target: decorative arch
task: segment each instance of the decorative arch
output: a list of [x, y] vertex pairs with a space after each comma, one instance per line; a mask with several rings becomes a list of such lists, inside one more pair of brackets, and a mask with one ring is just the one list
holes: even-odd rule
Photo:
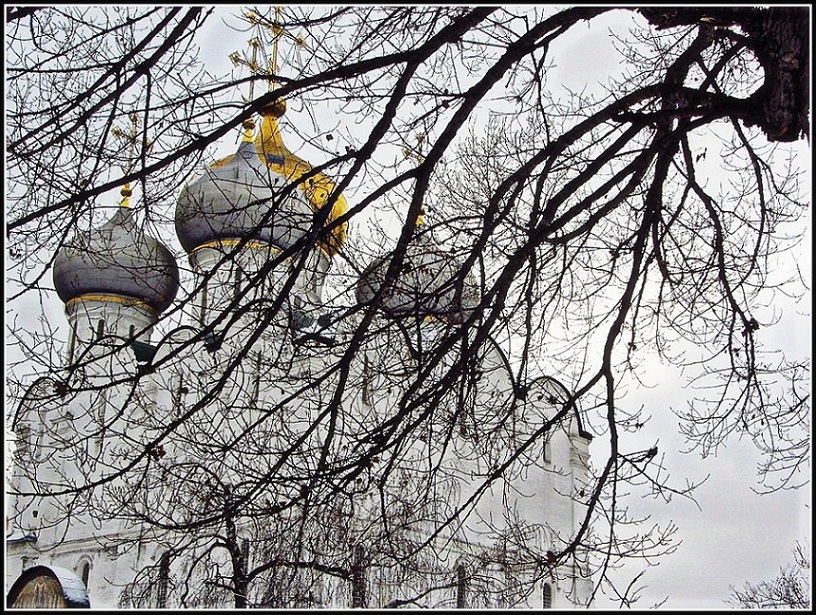
[[588, 440], [592, 440], [593, 436], [585, 428], [581, 414], [569, 390], [560, 381], [553, 377], [545, 375], [542, 375], [532, 380], [526, 387], [527, 396], [537, 389], [542, 401], [546, 404], [554, 407], [559, 410], [564, 407], [568, 407], [571, 415], [570, 421], [576, 421], [573, 427], [578, 435]]
[[54, 566], [35, 566], [23, 572], [12, 586], [7, 596], [7, 605], [9, 609], [32, 608], [40, 609], [51, 608], [90, 608], [90, 602], [86, 587], [79, 576], [71, 570]]
[[89, 585], [90, 574], [92, 567], [92, 562], [90, 557], [86, 555], [80, 556], [80, 558], [75, 568], [76, 572], [78, 573], [83, 584], [87, 589]]
[[30, 410], [52, 402], [57, 399], [57, 395], [59, 394], [60, 386], [64, 384], [55, 379], [48, 376], [43, 376], [36, 379], [29, 387], [24, 394], [18, 406], [11, 423], [11, 428], [16, 429], [21, 422], [28, 419], [27, 415]]

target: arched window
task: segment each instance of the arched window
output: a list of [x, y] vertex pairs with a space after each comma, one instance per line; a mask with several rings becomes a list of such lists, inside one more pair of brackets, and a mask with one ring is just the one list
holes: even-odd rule
[[69, 364], [73, 363], [76, 343], [76, 333], [75, 328], [71, 327], [68, 339], [67, 354], [67, 360]]
[[263, 355], [261, 351], [254, 353], [254, 368], [252, 376], [252, 385], [250, 403], [254, 405], [258, 402], [260, 392], [261, 378], [261, 374], [263, 367]]
[[14, 455], [17, 463], [14, 465], [18, 468], [24, 467], [26, 455], [32, 455], [34, 446], [32, 428], [27, 422], [19, 422], [15, 429], [15, 437]]
[[368, 406], [372, 405], [372, 385], [371, 381], [372, 377], [368, 356], [367, 353], [364, 357], [362, 375], [363, 382], [362, 383], [361, 399], [364, 404]]
[[247, 538], [243, 538], [241, 542], [241, 553], [244, 560], [244, 564], [245, 570], [249, 568], [250, 548], [250, 540]]
[[36, 415], [36, 422], [33, 428], [33, 436], [32, 453], [35, 460], [43, 460], [46, 456], [46, 447], [50, 444], [47, 437], [48, 433], [47, 428], [51, 421], [51, 417], [48, 416], [46, 407], [38, 407]]
[[233, 278], [233, 296], [237, 299], [240, 295], [241, 271], [239, 267], [235, 266]]
[[100, 340], [103, 336], [104, 332], [104, 320], [99, 320], [97, 324], [96, 335], [96, 341]]
[[180, 416], [184, 407], [185, 397], [189, 392], [189, 390], [184, 380], [184, 375], [182, 372], [179, 376], [178, 385], [173, 396], [172, 403], [172, 408], [173, 416]]
[[351, 573], [352, 573], [352, 608], [366, 608], [366, 575], [364, 557], [364, 550], [362, 545], [356, 545], [353, 550], [353, 557]]
[[207, 291], [208, 289], [208, 282], [209, 281], [205, 280], [202, 285], [201, 291], [200, 318], [200, 323], [205, 325], [208, 303]]
[[543, 600], [542, 605], [544, 609], [551, 609], [553, 596], [552, 587], [549, 583], [543, 583]]
[[83, 583], [87, 591], [89, 579], [91, 565], [88, 560], [83, 560], [80, 564], [80, 576]]

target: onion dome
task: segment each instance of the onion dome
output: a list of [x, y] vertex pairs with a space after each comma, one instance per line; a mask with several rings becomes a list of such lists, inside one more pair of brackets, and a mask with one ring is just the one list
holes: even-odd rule
[[[307, 179], [300, 178], [312, 171], [312, 166], [288, 150], [280, 135], [278, 119], [285, 111], [285, 102], [279, 99], [263, 109], [260, 138], [252, 139], [252, 121], [244, 122], [248, 131], [236, 153], [219, 160], [202, 175], [184, 187], [178, 199], [175, 217], [176, 230], [181, 244], [188, 253], [200, 247], [241, 239], [262, 242], [286, 250], [312, 231], [316, 214], [324, 208], [335, 185], [324, 173], [317, 173]], [[336, 253], [346, 239], [346, 223], [336, 226], [318, 241], [318, 245], [330, 256]], [[329, 225], [348, 211], [345, 198], [339, 194], [323, 226]], [[282, 198], [278, 195], [293, 181], [298, 188]]]
[[[432, 316], [453, 322], [462, 322], [479, 303], [480, 291], [477, 279], [471, 272], [463, 273], [460, 265], [452, 255], [439, 248], [428, 231], [414, 234], [407, 247], [401, 269], [396, 276], [393, 285], [380, 296], [379, 304], [386, 313], [394, 317]], [[377, 259], [364, 270], [358, 281], [356, 293], [357, 301], [362, 304], [371, 303], [384, 282], [386, 273], [394, 256], [393, 252]]]
[[[84, 296], [107, 299], [128, 299], [143, 303], [159, 313], [163, 312], [174, 300], [179, 287], [179, 271], [174, 257], [165, 245], [142, 232], [135, 223], [133, 210], [126, 206], [120, 206], [105, 224], [85, 235], [79, 235], [61, 249], [55, 257], [53, 269], [53, 279], [58, 296], [66, 303]], [[125, 188], [122, 193], [127, 198], [131, 192]]]

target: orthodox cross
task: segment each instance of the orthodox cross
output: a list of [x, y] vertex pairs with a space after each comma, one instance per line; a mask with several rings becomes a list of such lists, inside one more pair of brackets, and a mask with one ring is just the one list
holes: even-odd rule
[[[250, 48], [250, 53], [243, 56], [237, 51], [232, 53], [229, 57], [234, 66], [242, 65], [249, 67], [251, 75], [264, 75], [268, 77], [268, 85], [269, 91], [273, 90], [277, 83], [275, 78], [278, 70], [278, 42], [282, 35], [295, 42], [299, 46], [304, 46], [303, 37], [295, 36], [284, 30], [280, 23], [280, 17], [281, 7], [277, 6], [275, 10], [275, 21], [271, 23], [252, 11], [246, 12], [246, 17], [253, 27], [263, 27], [272, 32], [272, 50], [271, 55], [266, 53], [259, 31], [249, 42]], [[242, 126], [244, 130], [244, 141], [253, 141], [254, 120], [250, 117], [244, 120]], [[250, 79], [249, 102], [254, 99], [254, 79]], [[267, 60], [268, 66], [262, 67], [259, 60], [259, 51]]]
[[[139, 116], [135, 113], [130, 113], [129, 117], [131, 125], [129, 133], [116, 126], [113, 127], [112, 132], [113, 136], [122, 141], [129, 146], [125, 164], [123, 170], [126, 174], [131, 171], [135, 162], [135, 149], [139, 134], [138, 133]], [[130, 207], [129, 197], [133, 194], [128, 181], [119, 192], [123, 198], [119, 206], [126, 207]], [[150, 148], [151, 142], [146, 141], [146, 147]]]
[[[266, 19], [251, 11], [246, 13], [246, 17], [253, 26], [261, 26], [272, 32], [272, 49], [271, 54], [266, 54], [260, 36], [253, 37], [249, 42], [251, 50], [248, 58], [235, 51], [229, 57], [235, 66], [243, 65], [248, 67], [252, 75], [266, 75], [269, 79], [269, 90], [273, 90], [277, 83], [276, 78], [278, 71], [278, 54], [279, 38], [284, 37], [295, 42], [298, 47], [305, 47], [303, 36], [295, 36], [284, 29], [280, 24], [281, 7], [276, 6], [274, 22], [270, 22]], [[259, 49], [267, 57], [268, 67], [261, 67], [258, 57]], [[250, 101], [253, 97], [253, 82], [250, 81]]]
[[[417, 143], [416, 147], [407, 146], [402, 148], [403, 157], [407, 160], [410, 159], [415, 161], [420, 164], [424, 163], [425, 157], [421, 152], [423, 142], [426, 136], [422, 133], [416, 133], [415, 138]], [[423, 206], [419, 212], [416, 222], [416, 226], [424, 226], [426, 210]]]

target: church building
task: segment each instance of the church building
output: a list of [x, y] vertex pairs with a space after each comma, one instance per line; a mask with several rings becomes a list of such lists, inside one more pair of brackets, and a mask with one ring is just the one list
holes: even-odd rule
[[358, 278], [343, 292], [331, 288], [330, 273], [348, 246], [348, 203], [331, 178], [289, 150], [284, 142], [286, 103], [278, 98], [245, 121], [238, 149], [184, 185], [175, 204], [175, 234], [189, 265], [189, 282], [166, 239], [148, 235], [128, 185], [106, 222], [67, 241], [53, 261], [53, 281], [71, 329], [60, 371], [35, 380], [9, 418], [17, 440], [7, 508], [6, 590], [8, 607], [175, 608], [566, 608], [587, 606], [593, 588], [585, 553], [568, 547], [584, 524], [590, 440], [568, 391], [556, 378], [541, 374], [518, 386], [517, 358], [478, 325], [482, 288], [478, 274], [445, 247], [445, 225], [420, 220], [403, 247], [360, 262]]

